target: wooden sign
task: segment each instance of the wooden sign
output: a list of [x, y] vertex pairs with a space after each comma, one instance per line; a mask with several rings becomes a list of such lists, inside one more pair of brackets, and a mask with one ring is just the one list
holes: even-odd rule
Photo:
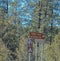
[[44, 39], [45, 38], [45, 34], [41, 33], [34, 32], [30, 32], [30, 38], [39, 39]]

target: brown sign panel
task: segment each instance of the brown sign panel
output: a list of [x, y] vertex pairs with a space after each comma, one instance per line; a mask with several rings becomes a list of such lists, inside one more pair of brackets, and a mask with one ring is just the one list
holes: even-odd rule
[[32, 32], [30, 32], [30, 38], [39, 39], [44, 39], [45, 37], [46, 36], [42, 33]]

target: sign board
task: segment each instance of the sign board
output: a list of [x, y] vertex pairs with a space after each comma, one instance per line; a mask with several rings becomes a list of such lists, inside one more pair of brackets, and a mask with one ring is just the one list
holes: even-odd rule
[[32, 32], [30, 32], [30, 38], [39, 39], [44, 39], [45, 37], [46, 36], [42, 33]]

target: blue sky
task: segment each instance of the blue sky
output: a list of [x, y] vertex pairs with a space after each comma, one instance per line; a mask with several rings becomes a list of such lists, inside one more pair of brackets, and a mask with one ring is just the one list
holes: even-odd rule
[[[18, 4], [18, 6], [17, 11], [20, 12], [21, 12], [19, 16], [21, 19], [21, 24], [24, 26], [30, 25], [32, 20], [32, 16], [31, 13], [33, 12], [34, 8], [33, 6], [29, 6], [29, 2], [35, 2], [35, 3], [39, 1], [37, 0], [17, 0]], [[9, 4], [9, 11], [10, 13], [8, 14], [12, 15], [11, 6]], [[13, 0], [9, 2], [14, 2], [14, 0]], [[26, 8], [26, 12], [25, 10]]]
[[[20, 12], [21, 12], [19, 16], [21, 19], [21, 24], [24, 26], [30, 25], [32, 20], [32, 15], [30, 14], [34, 11], [34, 7], [33, 6], [29, 6], [29, 2], [33, 2], [38, 3], [39, 0], [17, 0], [19, 7], [18, 5], [17, 11]], [[53, 10], [54, 13], [55, 11], [56, 15], [60, 16], [60, 8], [58, 8], [58, 7], [55, 7]], [[9, 10], [9, 15], [12, 15], [12, 9], [11, 11], [12, 8], [9, 4], [8, 8], [9, 8], [8, 12]], [[60, 7], [60, 1], [56, 2], [55, 0], [54, 2], [54, 6], [58, 6], [57, 5], [58, 3], [59, 6]], [[14, 2], [14, 0], [7, 0], [10, 2], [8, 3]], [[6, 6], [5, 3], [4, 6]], [[55, 19], [55, 20], [59, 21], [56, 19]], [[1, 3], [0, 6], [2, 5]], [[26, 12], [25, 10], [26, 8]]]
[[[33, 12], [34, 8], [34, 7], [27, 5], [30, 3], [28, 2], [33, 2], [38, 3], [39, 0], [17, 0], [18, 2], [19, 7], [16, 9], [21, 12], [19, 16], [21, 18], [21, 22], [23, 26], [26, 26], [31, 24], [32, 18], [31, 12]], [[53, 9], [53, 12], [57, 14], [56, 15], [60, 16], [60, 9], [56, 7], [56, 8]], [[54, 6], [55, 6], [59, 5], [60, 7], [59, 3], [60, 5], [60, 1], [56, 2], [55, 0], [54, 2]], [[54, 26], [55, 24], [57, 27], [57, 22], [56, 23], [56, 25], [54, 22]], [[56, 19], [53, 20], [56, 21], [59, 21]], [[13, 1], [15, 0], [11, 0]], [[25, 8], [25, 7], [26, 7], [27, 8]], [[26, 9], [26, 12], [25, 10]], [[10, 11], [11, 13], [11, 10]]]

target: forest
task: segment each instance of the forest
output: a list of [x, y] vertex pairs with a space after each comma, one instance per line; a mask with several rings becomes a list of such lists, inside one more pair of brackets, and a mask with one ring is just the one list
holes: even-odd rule
[[[38, 45], [38, 60], [36, 61], [60, 61], [60, 0], [0, 0], [0, 61], [29, 61], [28, 53], [27, 49], [28, 45], [27, 44], [30, 32], [34, 32], [43, 33], [45, 34], [44, 49], [44, 58], [45, 59], [41, 60], [41, 50], [40, 46], [41, 47], [40, 43], [38, 43], [39, 47]], [[31, 61], [35, 61], [35, 50], [36, 44], [33, 38], [33, 52], [31, 54]]]

